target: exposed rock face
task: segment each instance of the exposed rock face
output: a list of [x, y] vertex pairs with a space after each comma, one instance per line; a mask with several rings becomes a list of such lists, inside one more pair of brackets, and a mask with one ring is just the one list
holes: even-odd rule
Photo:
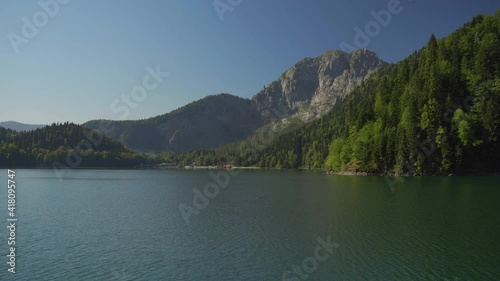
[[265, 89], [256, 95], [253, 100], [257, 105], [258, 110], [262, 112], [264, 117], [274, 119], [288, 117], [297, 117], [305, 122], [321, 116], [329, 111], [337, 101], [344, 99], [354, 88], [375, 71], [387, 63], [378, 58], [376, 54], [365, 49], [355, 51], [350, 54], [337, 50], [328, 52], [317, 58], [305, 58], [283, 73], [279, 79], [273, 82]]

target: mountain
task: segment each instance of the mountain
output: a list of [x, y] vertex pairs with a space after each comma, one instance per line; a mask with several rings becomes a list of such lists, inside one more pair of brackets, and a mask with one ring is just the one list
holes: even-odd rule
[[220, 94], [206, 97], [169, 113], [160, 116], [138, 121], [107, 121], [101, 120], [86, 122], [85, 126], [92, 129], [101, 129], [104, 124], [113, 128], [106, 134], [114, 139], [121, 141], [128, 147], [138, 151], [186, 151], [194, 149], [214, 147], [226, 143], [243, 139], [265, 123], [264, 118], [260, 115], [252, 101], [227, 94]]
[[310, 121], [319, 117], [330, 111], [337, 101], [343, 100], [355, 87], [359, 85], [375, 71], [389, 64], [378, 58], [376, 54], [365, 49], [360, 49], [349, 53], [336, 50], [327, 52], [316, 58], [306, 58], [300, 61], [282, 74], [280, 78], [272, 83], [253, 98], [259, 111], [266, 117], [271, 117], [279, 115], [280, 119], [284, 117], [295, 117], [304, 121]]
[[327, 115], [292, 132], [281, 135], [273, 141], [263, 150], [225, 160], [252, 159], [253, 164], [265, 167], [322, 167], [337, 171], [408, 174], [450, 174], [500, 173], [500, 48], [500, 11], [493, 16], [478, 16], [448, 37], [438, 40], [432, 34], [427, 45], [401, 62], [382, 69], [369, 78], [342, 102], [337, 104]]
[[[111, 138], [121, 141], [128, 147], [137, 151], [153, 152], [158, 151], [168, 151], [183, 152], [191, 150], [211, 148], [238, 141], [253, 135], [257, 129], [285, 118], [292, 118], [306, 122], [313, 120], [328, 112], [336, 102], [343, 99], [357, 86], [378, 69], [387, 65], [372, 52], [365, 50], [357, 50], [350, 54], [340, 51], [330, 51], [316, 58], [305, 58], [283, 73], [280, 78], [250, 99], [246, 99], [226, 94], [213, 95], [187, 105], [172, 112], [152, 118], [136, 121], [117, 121], [97, 120], [88, 122], [83, 125], [92, 129], [99, 129], [110, 125], [113, 129], [105, 133]], [[268, 130], [277, 126], [266, 126], [262, 130]], [[282, 130], [286, 127], [278, 127]]]
[[33, 130], [44, 127], [46, 125], [34, 125], [21, 123], [14, 121], [7, 121], [5, 122], [0, 122], [0, 127], [2, 127], [13, 130], [18, 131], [28, 131]]

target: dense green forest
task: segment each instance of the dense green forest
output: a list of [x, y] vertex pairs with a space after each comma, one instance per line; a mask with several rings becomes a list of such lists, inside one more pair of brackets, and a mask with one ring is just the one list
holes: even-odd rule
[[437, 174], [487, 172], [498, 172], [500, 168], [500, 29], [500, 12], [493, 16], [478, 16], [448, 37], [438, 40], [432, 35], [427, 45], [401, 62], [385, 67], [372, 76], [341, 103], [337, 104], [329, 114], [297, 130], [277, 136], [265, 148], [245, 149], [246, 143], [235, 144], [230, 148], [192, 152], [177, 156], [180, 162], [196, 161], [201, 164], [212, 164], [216, 162], [232, 162], [236, 165], [254, 165], [262, 167], [294, 168], [306, 167], [379, 173]]
[[103, 136], [95, 131], [70, 123], [55, 124], [31, 131], [25, 132], [17, 132], [0, 127], [0, 166], [7, 167], [52, 167], [56, 162], [56, 166], [73, 167], [133, 167], [141, 164], [154, 163], [161, 160], [144, 154], [138, 154], [125, 147], [122, 143], [115, 141]]

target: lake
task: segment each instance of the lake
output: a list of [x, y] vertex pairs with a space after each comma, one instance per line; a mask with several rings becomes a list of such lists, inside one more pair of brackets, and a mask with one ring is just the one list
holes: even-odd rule
[[27, 170], [17, 169], [16, 273], [7, 272], [7, 178], [7, 170], [1, 170], [2, 191], [0, 195], [2, 222], [0, 229], [0, 242], [2, 249], [0, 280], [256, 280], [500, 280], [500, 177], [411, 177], [390, 186], [385, 177], [369, 177], [326, 175], [312, 171], [245, 171], [231, 174], [206, 171], [164, 170], [73, 170], [60, 181], [52, 170]]

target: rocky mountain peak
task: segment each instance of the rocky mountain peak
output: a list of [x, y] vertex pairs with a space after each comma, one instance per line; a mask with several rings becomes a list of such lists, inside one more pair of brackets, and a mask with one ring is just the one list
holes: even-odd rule
[[321, 116], [330, 110], [338, 100], [345, 98], [350, 92], [373, 72], [386, 64], [374, 53], [365, 49], [360, 49], [349, 53], [337, 50], [328, 51], [316, 58], [307, 58], [303, 59], [284, 72], [279, 79], [273, 82], [266, 88], [256, 95], [253, 100], [265, 118], [278, 119], [286, 117], [297, 117], [305, 122]]

